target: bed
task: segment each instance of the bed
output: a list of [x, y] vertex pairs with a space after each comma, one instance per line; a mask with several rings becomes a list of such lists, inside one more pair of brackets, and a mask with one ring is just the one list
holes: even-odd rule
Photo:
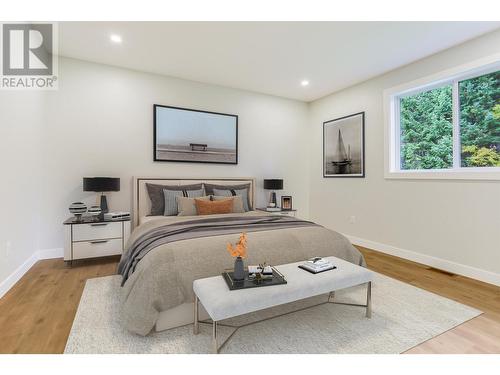
[[[192, 284], [195, 279], [218, 275], [224, 269], [232, 267], [233, 260], [226, 250], [227, 242], [235, 243], [242, 231], [248, 232], [248, 257], [245, 264], [256, 264], [264, 262], [271, 264], [282, 264], [295, 262], [315, 256], [335, 256], [359, 265], [366, 265], [362, 254], [341, 234], [310, 222], [290, 217], [272, 215], [251, 210], [243, 213], [194, 216], [150, 216], [151, 206], [146, 184], [173, 185], [186, 185], [201, 183], [229, 186], [248, 184], [249, 207], [255, 207], [255, 180], [251, 178], [213, 179], [188, 179], [134, 178], [133, 231], [122, 257], [119, 270], [123, 278], [121, 292], [122, 296], [121, 322], [130, 331], [140, 335], [146, 335], [154, 329], [160, 331], [193, 323], [193, 297]], [[207, 317], [205, 311], [200, 311], [201, 319]]]

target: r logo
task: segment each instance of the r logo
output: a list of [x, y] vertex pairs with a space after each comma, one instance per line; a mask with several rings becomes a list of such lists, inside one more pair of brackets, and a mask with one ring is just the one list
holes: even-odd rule
[[3, 76], [10, 76], [14, 75], [21, 76], [35, 75], [37, 76], [53, 74], [53, 24], [3, 24]]

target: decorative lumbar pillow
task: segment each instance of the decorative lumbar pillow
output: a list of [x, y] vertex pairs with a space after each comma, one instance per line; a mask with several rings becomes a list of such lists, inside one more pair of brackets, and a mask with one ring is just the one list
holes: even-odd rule
[[248, 188], [236, 189], [231, 189], [225, 188], [221, 189], [217, 188], [213, 188], [213, 195], [216, 196], [233, 197], [237, 196], [241, 196], [243, 203], [243, 207], [245, 212], [250, 210], [251, 208], [249, 198]]
[[[178, 216], [196, 216], [197, 212], [195, 203], [195, 198], [191, 198], [187, 197], [178, 196], [176, 197], [178, 208]], [[205, 197], [196, 198], [196, 199], [209, 200], [210, 200], [211, 196], [203, 196]]]
[[212, 196], [213, 200], [216, 201], [221, 201], [231, 199], [233, 199], [233, 213], [243, 213], [245, 212], [243, 202], [243, 200], [241, 196], [238, 195], [233, 197], [216, 196]]
[[198, 215], [202, 215], [223, 214], [232, 213], [233, 207], [233, 199], [231, 199], [220, 201], [214, 201], [206, 200], [195, 198], [195, 202], [196, 208]]
[[164, 216], [172, 216], [178, 214], [178, 210], [177, 197], [181, 196], [182, 197], [187, 197], [192, 198], [201, 197], [205, 196], [204, 189], [198, 190], [181, 190], [183, 191], [175, 190], [171, 190], [163, 189], [164, 197]]
[[[183, 185], [163, 185], [146, 183], [147, 190], [151, 203], [151, 207], [150, 216], [157, 216], [164, 215], [165, 209], [165, 200], [163, 190], [180, 191], [182, 196], [182, 191], [204, 190], [201, 183], [197, 184]], [[204, 193], [199, 196], [205, 195]]]

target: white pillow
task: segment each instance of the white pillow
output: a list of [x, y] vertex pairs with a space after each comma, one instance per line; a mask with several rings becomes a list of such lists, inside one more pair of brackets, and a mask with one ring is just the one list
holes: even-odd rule
[[[197, 212], [194, 198], [185, 197], [181, 196], [177, 196], [176, 199], [177, 200], [178, 216], [197, 216]], [[210, 200], [210, 196], [203, 196], [196, 199], [200, 199], [205, 200]]]

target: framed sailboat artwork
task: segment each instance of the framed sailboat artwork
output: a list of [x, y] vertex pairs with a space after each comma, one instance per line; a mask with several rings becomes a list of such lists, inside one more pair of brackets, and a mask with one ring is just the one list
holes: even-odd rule
[[361, 112], [347, 116], [324, 122], [323, 125], [323, 177], [365, 177], [365, 173], [364, 120], [365, 116], [364, 112]]

